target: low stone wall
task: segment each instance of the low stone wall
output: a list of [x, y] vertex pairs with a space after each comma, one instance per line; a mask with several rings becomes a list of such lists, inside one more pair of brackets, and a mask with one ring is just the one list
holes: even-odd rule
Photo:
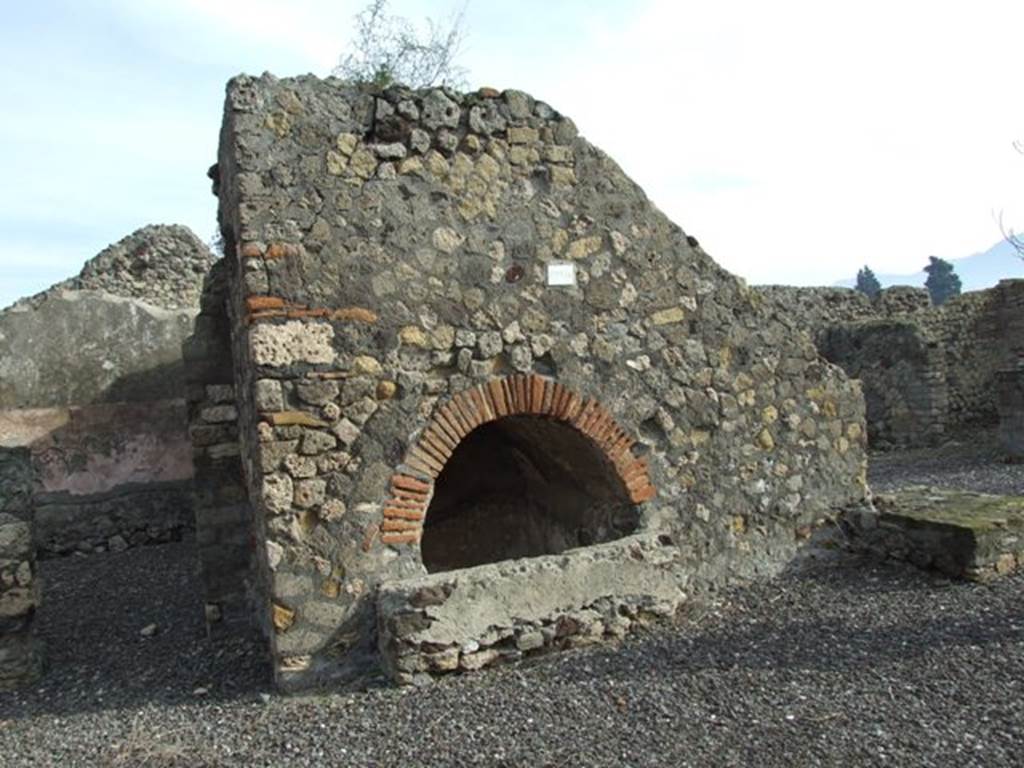
[[30, 460], [35, 479], [31, 489], [35, 540], [42, 556], [109, 550], [179, 539], [193, 525], [189, 489], [191, 473], [190, 448], [186, 431], [185, 404], [180, 400], [168, 400], [146, 403], [107, 403], [71, 408], [24, 409], [0, 411], [0, 444], [20, 448], [20, 455]]
[[[632, 626], [673, 615], [688, 596], [682, 589], [681, 576], [674, 566], [681, 554], [666, 538], [647, 535], [632, 537], [559, 555], [508, 561], [384, 584], [379, 588], [377, 611], [380, 650], [386, 671], [398, 684], [416, 684], [424, 675], [473, 670], [552, 649], [573, 647], [624, 636]], [[287, 640], [283, 637], [278, 640], [279, 649]]]
[[954, 577], [978, 581], [988, 581], [1008, 574], [1024, 566], [1024, 497], [995, 495], [928, 487], [906, 487], [896, 492], [876, 495], [873, 508], [865, 507], [844, 516], [844, 523], [854, 547], [895, 559], [906, 560], [919, 567], [938, 570]]
[[1015, 367], [1002, 370], [997, 373], [996, 379], [999, 416], [999, 432], [1001, 443], [1008, 459], [1015, 461], [1024, 461], [1024, 361]]
[[190, 481], [122, 487], [109, 492], [81, 497], [69, 494], [44, 494], [36, 500], [36, 541], [41, 557], [66, 555], [75, 552], [89, 554], [110, 551], [122, 551], [131, 547], [159, 544], [180, 540], [194, 528]]

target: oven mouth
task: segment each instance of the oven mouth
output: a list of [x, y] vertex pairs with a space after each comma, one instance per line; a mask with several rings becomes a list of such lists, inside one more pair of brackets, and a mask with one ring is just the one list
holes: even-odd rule
[[434, 491], [425, 517], [421, 547], [422, 564], [430, 574], [507, 560], [556, 554], [581, 547], [609, 542], [637, 531], [640, 512], [608, 457], [592, 440], [566, 423], [531, 415], [511, 415], [483, 424], [467, 434], [454, 450], [434, 484]]

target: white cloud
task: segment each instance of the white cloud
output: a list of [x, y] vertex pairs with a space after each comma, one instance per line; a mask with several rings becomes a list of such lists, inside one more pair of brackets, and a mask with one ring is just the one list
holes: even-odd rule
[[[1019, 56], [1024, 4], [985, 0], [963, 3], [864, 0], [854, 3], [662, 0], [618, 4], [578, 0], [522, 0], [514, 5], [471, 0], [465, 61], [475, 83], [527, 90], [574, 118], [584, 135], [615, 158], [665, 212], [698, 238], [722, 265], [755, 281], [833, 282], [868, 262], [878, 273], [918, 269], [930, 253], [952, 259], [985, 248], [1000, 237], [992, 212], [1005, 209], [1007, 224], [1024, 231], [1024, 157], [1013, 152], [1012, 140], [1024, 138]], [[37, 247], [25, 250], [17, 269], [43, 254], [49, 264], [65, 253], [68, 275], [106, 242], [123, 237], [127, 222], [180, 220], [207, 237], [214, 205], [202, 172], [214, 160], [222, 83], [237, 71], [328, 74], [349, 41], [352, 17], [365, 0], [179, 0], [108, 0], [90, 10], [88, 33], [77, 30], [72, 19], [54, 20], [51, 34], [40, 41], [10, 29], [0, 93], [11, 109], [0, 129], [6, 183], [0, 196], [8, 221], [40, 222]], [[446, 17], [459, 1], [393, 0], [393, 11], [415, 21]], [[62, 220], [91, 226], [89, 241], [47, 240]], [[0, 230], [0, 242], [9, 254], [16, 235]], [[25, 244], [26, 225], [18, 227], [17, 244]]]
[[[1024, 6], [1003, 3], [935, 4], [865, 2], [847, 5], [784, 1], [769, 4], [748, 2], [684, 3], [657, 0], [646, 5], [626, 24], [597, 31], [560, 64], [554, 84], [558, 107], [573, 115], [587, 136], [617, 158], [665, 211], [701, 239], [724, 265], [756, 280], [830, 282], [868, 261], [888, 271], [916, 268], [932, 253], [952, 257], [982, 249], [1000, 237], [990, 212], [1002, 206], [1012, 222], [1024, 222], [1020, 191], [1024, 180], [1024, 159], [1013, 154], [1010, 142], [1024, 133], [1024, 100], [1007, 95], [1019, 91], [1018, 39], [1024, 20]], [[733, 184], [707, 183], [725, 177]]]

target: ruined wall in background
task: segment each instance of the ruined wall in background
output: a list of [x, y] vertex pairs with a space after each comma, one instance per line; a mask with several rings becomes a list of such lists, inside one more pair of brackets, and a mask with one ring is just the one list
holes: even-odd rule
[[[1024, 280], [1010, 278], [992, 288], [961, 295], [936, 308], [930, 305], [926, 289], [898, 286], [886, 289], [873, 301], [854, 290], [839, 288], [807, 288], [784, 286], [762, 286], [757, 289], [769, 304], [790, 312], [794, 325], [807, 331], [827, 358], [843, 366], [849, 374], [863, 378], [866, 392], [888, 393], [889, 404], [869, 410], [869, 432], [890, 444], [909, 445], [933, 443], [945, 431], [963, 426], [995, 423], [998, 417], [996, 403], [996, 371], [1015, 364], [1024, 354]], [[891, 321], [917, 327], [914, 360], [903, 365], [886, 346]], [[892, 421], [893, 408], [903, 409], [905, 417]], [[943, 396], [937, 377], [940, 369], [945, 378]], [[870, 334], [879, 333], [879, 337], [868, 344]], [[906, 349], [897, 340], [894, 349]], [[851, 343], [855, 337], [860, 346]]]
[[1000, 419], [1000, 438], [1006, 458], [1015, 462], [1024, 462], [1024, 359], [1015, 366], [1002, 369], [997, 374], [997, 402]]
[[819, 349], [826, 358], [842, 367], [847, 374], [862, 381], [865, 400], [869, 444], [875, 447], [904, 447], [940, 443], [946, 433], [948, 413], [948, 388], [945, 356], [916, 323], [904, 320], [868, 320], [827, 326], [819, 338]]
[[15, 307], [37, 307], [49, 297], [68, 291], [95, 291], [138, 300], [161, 308], [194, 310], [198, 306], [203, 279], [215, 261], [217, 256], [188, 228], [180, 225], [147, 225], [111, 245], [86, 262], [78, 275], [58, 283], [44, 291], [16, 302]]
[[0, 412], [0, 445], [21, 445], [32, 457], [35, 480], [33, 489], [34, 535], [43, 556], [125, 549], [130, 546], [176, 540], [192, 526], [189, 487], [191, 468], [183, 402], [178, 399], [137, 403], [104, 403], [81, 407], [9, 410]]
[[950, 396], [950, 424], [955, 425], [982, 423], [993, 424], [998, 418], [995, 375], [998, 370], [1015, 365], [1017, 361], [1024, 358], [1024, 279], [1001, 280], [994, 288], [964, 294], [922, 315], [919, 321], [940, 344], [946, 356]]
[[80, 275], [0, 312], [0, 445], [29, 448], [36, 468], [34, 535], [43, 555], [101, 551], [179, 538], [192, 525], [190, 497], [191, 453], [186, 429], [184, 371], [180, 346], [191, 330], [199, 284], [214, 255], [184, 227], [147, 227], [122, 240], [88, 262]]

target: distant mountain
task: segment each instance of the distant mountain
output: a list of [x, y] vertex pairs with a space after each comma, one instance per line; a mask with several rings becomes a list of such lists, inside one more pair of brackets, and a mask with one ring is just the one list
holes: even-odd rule
[[[962, 290], [966, 292], [991, 287], [1001, 279], [1014, 278], [1024, 278], [1024, 262], [1009, 243], [1001, 240], [987, 250], [967, 257], [949, 260], [962, 282]], [[875, 272], [876, 276], [883, 287], [894, 285], [923, 286], [927, 277], [923, 270], [916, 273], [900, 275]], [[856, 281], [854, 277], [837, 282], [833, 285], [853, 288]], [[927, 255], [922, 257], [922, 266], [928, 262]], [[868, 262], [868, 266], [875, 268]]]

